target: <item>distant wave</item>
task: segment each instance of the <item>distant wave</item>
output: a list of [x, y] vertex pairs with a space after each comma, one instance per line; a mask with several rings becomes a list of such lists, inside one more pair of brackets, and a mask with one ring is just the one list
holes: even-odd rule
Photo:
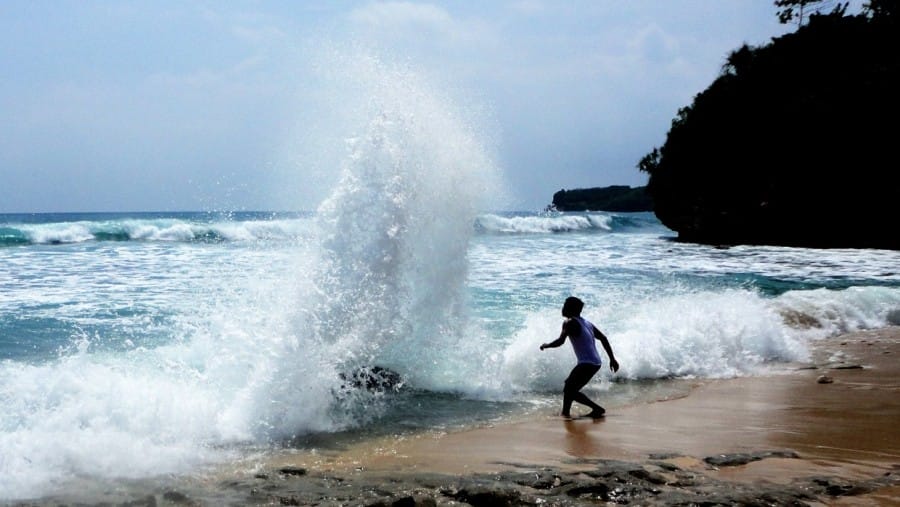
[[625, 214], [595, 212], [589, 213], [517, 214], [485, 214], [478, 217], [475, 226], [477, 232], [489, 234], [537, 234], [575, 232], [599, 232], [606, 233], [615, 232], [648, 231], [665, 230], [659, 221], [651, 213], [633, 213]]
[[308, 221], [296, 220], [229, 221], [207, 223], [194, 222], [175, 219], [156, 219], [152, 220], [126, 219], [127, 220], [62, 222], [37, 224], [9, 224], [0, 226], [0, 246], [67, 244], [90, 242], [117, 241], [205, 242], [209, 243], [237, 241], [270, 240], [287, 240], [299, 238], [309, 229]]
[[[270, 240], [289, 241], [305, 237], [313, 224], [310, 216], [271, 219], [255, 217], [241, 220], [222, 219], [211, 221], [187, 217], [92, 217], [79, 220], [0, 222], [0, 247], [31, 245], [47, 245], [115, 241], [147, 241], [215, 243], [222, 242]], [[476, 234], [539, 234], [577, 232], [599, 232], [603, 233], [664, 231], [665, 229], [651, 213], [630, 213], [620, 214], [604, 212], [539, 214], [520, 212], [482, 214], [475, 219], [474, 228]]]

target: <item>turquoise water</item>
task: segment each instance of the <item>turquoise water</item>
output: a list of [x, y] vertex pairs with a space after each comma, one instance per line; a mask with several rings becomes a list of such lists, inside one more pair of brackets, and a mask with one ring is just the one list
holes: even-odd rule
[[[556, 412], [557, 392], [574, 359], [567, 347], [539, 353], [538, 345], [555, 337], [561, 323], [560, 302], [572, 293], [588, 302], [584, 313], [608, 335], [623, 368], [614, 376], [605, 367], [589, 388], [597, 400], [622, 404], [671, 377], [717, 378], [759, 374], [781, 363], [805, 358], [808, 343], [846, 331], [890, 325], [889, 313], [900, 308], [900, 253], [891, 251], [740, 247], [725, 249], [679, 243], [651, 214], [551, 213], [479, 213], [460, 238], [438, 223], [432, 236], [417, 234], [413, 245], [380, 242], [326, 230], [333, 222], [315, 213], [1, 215], [0, 228], [19, 239], [0, 248], [0, 486], [10, 498], [41, 494], [77, 475], [141, 477], [166, 472], [180, 473], [254, 449], [390, 432], [453, 426], [530, 411]], [[342, 387], [340, 374], [368, 364], [390, 368], [402, 376], [402, 387], [372, 391]], [[806, 327], [791, 326], [796, 315], [805, 316]], [[335, 264], [333, 257], [343, 251], [355, 252]]]

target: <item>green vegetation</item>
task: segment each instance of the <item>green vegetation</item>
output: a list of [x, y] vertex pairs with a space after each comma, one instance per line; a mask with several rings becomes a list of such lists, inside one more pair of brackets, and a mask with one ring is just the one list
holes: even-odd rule
[[719, 77], [676, 115], [663, 146], [654, 149], [639, 162], [638, 168], [650, 175], [647, 190], [653, 199], [656, 216], [668, 227], [678, 232], [680, 240], [713, 244], [767, 244], [821, 247], [900, 248], [900, 239], [895, 222], [897, 216], [896, 153], [900, 115], [900, 66], [897, 15], [898, 0], [871, 0], [858, 15], [847, 15], [847, 4], [839, 4], [828, 13], [821, 12], [821, 0], [777, 0], [781, 22], [798, 24], [798, 31], [779, 37], [762, 47], [743, 46], [730, 53]]
[[553, 195], [552, 207], [559, 211], [606, 211], [629, 212], [652, 211], [652, 201], [646, 191], [646, 187], [614, 186], [583, 189], [561, 190]]

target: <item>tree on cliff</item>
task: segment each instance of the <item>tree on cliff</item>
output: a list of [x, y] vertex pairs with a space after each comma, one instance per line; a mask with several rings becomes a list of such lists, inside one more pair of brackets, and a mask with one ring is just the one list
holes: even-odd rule
[[876, 22], [889, 23], [896, 22], [897, 18], [898, 10], [900, 10], [900, 3], [896, 0], [871, 0], [864, 5], [864, 8]]
[[798, 27], [802, 26], [805, 17], [807, 18], [813, 14], [821, 14], [827, 9], [831, 8], [833, 13], [840, 11], [841, 15], [845, 12], [848, 5], [847, 3], [842, 4], [838, 3], [837, 7], [834, 7], [834, 0], [775, 0], [774, 5], [780, 9], [777, 13], [779, 21], [783, 24], [791, 23], [796, 20]]
[[895, 25], [898, 0], [871, 0], [860, 14], [847, 16], [843, 5], [826, 14], [811, 14], [806, 24], [762, 47], [743, 46], [730, 53], [719, 77], [675, 115], [665, 142], [640, 160], [637, 167], [650, 175], [647, 188], [654, 201], [654, 211], [665, 225], [678, 232], [681, 240], [723, 244], [758, 243], [790, 245], [900, 248], [900, 236], [890, 232], [898, 193], [893, 182], [896, 174], [896, 122], [900, 115], [900, 57], [900, 32]]

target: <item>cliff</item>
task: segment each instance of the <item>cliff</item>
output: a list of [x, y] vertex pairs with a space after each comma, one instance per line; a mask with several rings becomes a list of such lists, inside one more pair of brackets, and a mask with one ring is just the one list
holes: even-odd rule
[[646, 187], [613, 186], [582, 189], [561, 190], [553, 194], [552, 207], [560, 211], [613, 211], [624, 212], [653, 211], [652, 200], [646, 191]]
[[652, 196], [657, 217], [684, 241], [714, 244], [765, 244], [798, 246], [900, 249], [900, 236], [895, 231], [897, 187], [893, 182], [896, 171], [896, 122], [900, 114], [900, 34], [896, 22], [897, 0], [873, 2], [879, 8], [857, 15], [845, 15], [843, 5], [830, 14], [812, 16], [806, 25], [761, 47], [743, 46], [730, 54], [720, 76], [674, 118], [664, 144], [640, 160], [639, 169], [650, 174], [647, 191]]

